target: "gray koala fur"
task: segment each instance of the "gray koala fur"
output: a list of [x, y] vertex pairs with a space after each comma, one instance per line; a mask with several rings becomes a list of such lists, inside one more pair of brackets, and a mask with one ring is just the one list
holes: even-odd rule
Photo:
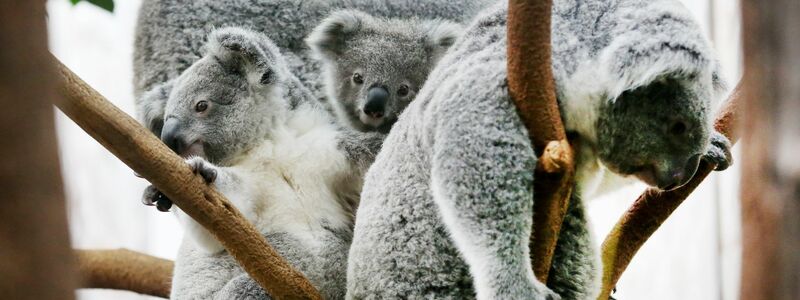
[[[347, 253], [352, 235], [353, 212], [358, 201], [363, 175], [380, 148], [384, 135], [376, 132], [364, 133], [340, 126], [291, 72], [278, 49], [265, 35], [240, 28], [223, 28], [211, 32], [202, 57], [177, 77], [145, 95], [151, 101], [141, 101], [140, 113], [143, 123], [150, 125], [159, 113], [165, 116], [161, 138], [168, 146], [187, 159], [188, 164], [227, 198], [267, 239], [274, 248], [316, 286], [326, 299], [342, 299], [345, 294]], [[234, 261], [211, 234], [177, 208], [176, 213], [187, 232], [177, 257], [172, 286], [172, 299], [266, 299], [270, 298]], [[151, 187], [145, 197], [157, 195]]]
[[[427, 19], [443, 19], [457, 21], [468, 20], [481, 9], [490, 4], [493, 0], [455, 0], [449, 1], [425, 0], [208, 0], [182, 1], [178, 0], [144, 0], [139, 13], [134, 49], [134, 93], [139, 102], [148, 100], [140, 96], [175, 78], [184, 70], [201, 57], [201, 48], [209, 32], [215, 28], [238, 26], [265, 33], [282, 51], [293, 72], [322, 102], [326, 99], [320, 75], [320, 65], [312, 56], [304, 40], [314, 27], [334, 10], [345, 9], [358, 9], [376, 16], [399, 18], [417, 17]], [[160, 120], [155, 119], [156, 126]]]
[[566, 129], [579, 140], [577, 184], [558, 243], [547, 287], [535, 279], [531, 269], [528, 245], [532, 222], [533, 174], [536, 158], [527, 134], [506, 91], [506, 35], [507, 1], [502, 0], [481, 13], [431, 73], [426, 83], [396, 123], [365, 178], [348, 265], [348, 299], [594, 299], [598, 293], [600, 264], [590, 236], [582, 199], [590, 196], [604, 176], [627, 176], [667, 189], [683, 184], [693, 174], [701, 155], [723, 169], [729, 164], [729, 142], [712, 130], [712, 103], [722, 92], [716, 60], [700, 29], [683, 6], [674, 0], [554, 1], [552, 24], [553, 66], [558, 99]]
[[423, 20], [415, 17], [402, 19], [374, 17], [358, 10], [341, 10], [333, 13], [316, 27], [306, 40], [313, 53], [322, 62], [322, 69], [328, 100], [340, 120], [358, 130], [388, 132], [399, 115], [413, 99], [440, 58], [460, 35], [461, 26], [453, 22], [441, 20]]

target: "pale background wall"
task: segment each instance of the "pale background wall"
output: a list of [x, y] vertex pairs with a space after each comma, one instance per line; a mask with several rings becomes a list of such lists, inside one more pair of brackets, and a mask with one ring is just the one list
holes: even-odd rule
[[[642, 248], [618, 284], [616, 299], [738, 299], [738, 289], [740, 244], [738, 192], [739, 169], [735, 167], [721, 175], [714, 175], [705, 182]], [[140, 204], [139, 197], [146, 183], [93, 140], [62, 114], [58, 112], [57, 123], [73, 244], [77, 248], [127, 248], [167, 258], [174, 258], [183, 232], [171, 214], [158, 213], [153, 209]], [[111, 14], [86, 4], [72, 7], [67, 0], [49, 0], [48, 5], [51, 50], [61, 60], [91, 85], [129, 114], [133, 114], [132, 83], [132, 51], [134, 26], [139, 0], [117, 0], [115, 13]], [[740, 73], [738, 0], [682, 0], [701, 22], [718, 50], [728, 79], [735, 83]], [[598, 244], [620, 216], [642, 190], [643, 186], [634, 186], [617, 193], [592, 201], [589, 206]], [[79, 291], [79, 299], [147, 299], [131, 293], [108, 291]]]

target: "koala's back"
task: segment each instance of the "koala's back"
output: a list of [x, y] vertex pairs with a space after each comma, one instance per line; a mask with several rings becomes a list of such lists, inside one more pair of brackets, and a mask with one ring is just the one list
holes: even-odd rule
[[228, 26], [239, 26], [266, 33], [284, 53], [295, 74], [321, 98], [323, 94], [321, 84], [318, 79], [319, 67], [310, 57], [303, 40], [314, 26], [335, 9], [353, 8], [377, 15], [389, 17], [403, 17], [418, 16], [424, 18], [442, 18], [454, 20], [465, 20], [494, 0], [467, 0], [447, 1], [425, 0], [421, 1], [403, 0], [335, 0], [331, 1], [313, 0], [203, 0], [191, 1], [169, 0], [145, 0], [141, 6], [137, 27], [134, 56], [134, 90], [137, 97], [157, 83], [176, 77], [198, 59], [207, 34], [213, 29]]

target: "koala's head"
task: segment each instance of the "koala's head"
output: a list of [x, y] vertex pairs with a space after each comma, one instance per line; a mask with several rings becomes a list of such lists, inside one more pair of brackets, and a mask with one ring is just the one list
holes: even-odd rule
[[335, 12], [314, 29], [306, 40], [316, 57], [322, 61], [327, 92], [340, 118], [358, 130], [387, 132], [400, 114], [415, 97], [435, 64], [459, 36], [460, 26], [454, 23], [440, 20], [394, 19], [383, 19], [374, 17], [359, 11], [346, 10]]
[[712, 130], [710, 100], [712, 96], [710, 90], [703, 87], [696, 75], [678, 75], [673, 76], [665, 75], [645, 85], [625, 91], [612, 101], [606, 102], [600, 106], [600, 113], [596, 124], [597, 142], [600, 146], [598, 154], [602, 162], [611, 170], [619, 174], [632, 175], [650, 185], [663, 190], [670, 190], [683, 185], [691, 179], [697, 170], [700, 160], [707, 150]]
[[164, 143], [181, 156], [201, 156], [213, 162], [222, 164], [254, 146], [260, 140], [269, 135], [269, 130], [288, 108], [280, 90], [287, 71], [278, 50], [264, 35], [238, 28], [226, 28], [212, 31], [204, 48], [204, 56], [175, 79], [148, 93], [142, 101], [154, 103], [160, 100], [165, 102], [162, 113], [149, 113], [145, 104], [143, 121]]

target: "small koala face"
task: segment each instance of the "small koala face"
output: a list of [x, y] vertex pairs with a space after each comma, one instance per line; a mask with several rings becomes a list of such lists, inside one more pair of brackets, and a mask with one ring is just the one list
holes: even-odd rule
[[434, 21], [387, 19], [379, 19], [358, 11], [347, 10], [334, 13], [320, 24], [308, 37], [307, 42], [317, 57], [321, 59], [326, 76], [325, 81], [329, 96], [340, 117], [357, 130], [387, 132], [400, 114], [415, 97], [428, 75], [439, 59], [454, 42], [458, 36], [459, 25], [443, 21]]
[[670, 190], [683, 185], [691, 179], [696, 171], [701, 158], [708, 146], [712, 129], [709, 119], [710, 100], [712, 96], [708, 89], [700, 88], [694, 76], [680, 77], [673, 76], [660, 79], [638, 88], [624, 92], [615, 100], [602, 105], [597, 124], [597, 143], [604, 146], [599, 149], [599, 157], [609, 169], [619, 174], [635, 176], [646, 183], [664, 190]]
[[280, 96], [281, 69], [277, 59], [277, 49], [262, 35], [236, 28], [227, 28], [211, 32], [206, 48], [207, 54], [180, 75], [175, 81], [166, 104], [161, 138], [164, 143], [181, 156], [201, 156], [212, 162], [224, 164], [228, 160], [249, 149], [268, 134], [270, 127], [286, 108]]

